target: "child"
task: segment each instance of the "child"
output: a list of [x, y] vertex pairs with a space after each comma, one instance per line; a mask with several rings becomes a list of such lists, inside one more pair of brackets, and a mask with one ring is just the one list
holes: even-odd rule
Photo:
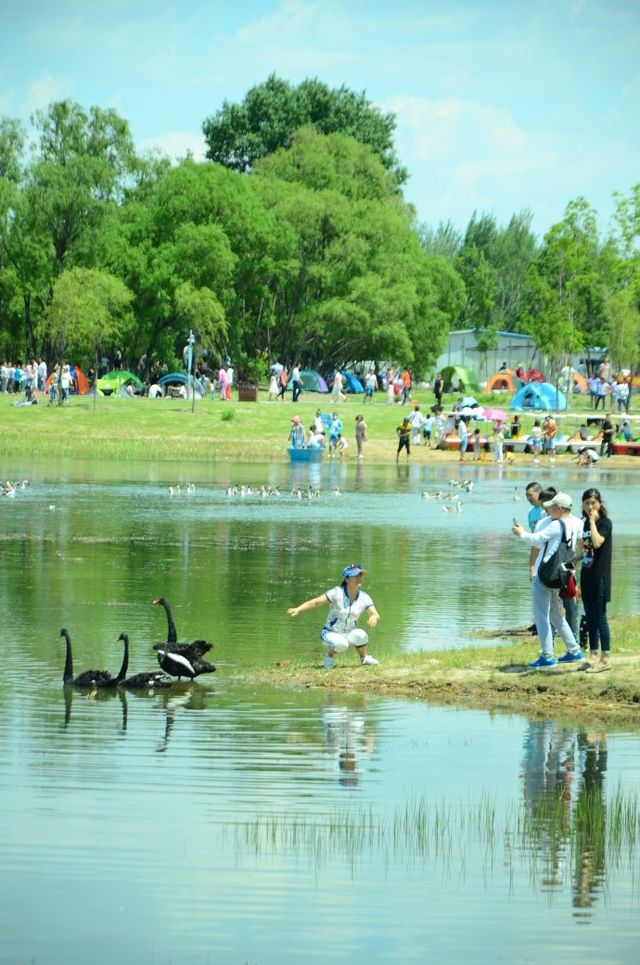
[[433, 415], [428, 415], [425, 419], [423, 427], [423, 437], [425, 446], [431, 449], [431, 436], [434, 420]]
[[481, 461], [481, 443], [480, 430], [476, 428], [473, 434], [473, 461]]
[[504, 434], [502, 427], [502, 423], [497, 423], [494, 430], [494, 462], [504, 462], [503, 452]]
[[[270, 379], [268, 399], [271, 401], [276, 401], [278, 397], [279, 392], [278, 383], [275, 372], [272, 371]], [[212, 384], [212, 390], [213, 388], [213, 382]]]
[[346, 439], [342, 436], [342, 433], [338, 433], [335, 445], [335, 449], [338, 454], [340, 459], [342, 459], [345, 451], [348, 447], [348, 443]]

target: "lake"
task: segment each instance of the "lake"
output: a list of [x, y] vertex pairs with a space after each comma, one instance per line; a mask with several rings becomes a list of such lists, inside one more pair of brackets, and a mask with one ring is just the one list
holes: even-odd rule
[[[335, 584], [345, 563], [359, 561], [381, 616], [369, 649], [379, 659], [406, 651], [470, 645], [474, 631], [526, 624], [530, 619], [526, 548], [510, 534], [511, 517], [526, 520], [525, 484], [533, 477], [514, 467], [465, 467], [474, 484], [461, 513], [445, 513], [441, 501], [420, 498], [458, 476], [458, 467], [324, 465], [293, 470], [284, 464], [105, 465], [25, 459], [2, 467], [2, 477], [31, 481], [14, 499], [0, 498], [0, 588], [6, 653], [0, 690], [0, 884], [0, 962], [190, 963], [372, 961], [635, 962], [637, 958], [640, 740], [635, 732], [564, 726], [557, 722], [327, 692], [281, 690], [231, 681], [226, 671], [296, 657], [319, 663], [322, 610], [289, 620], [285, 609]], [[65, 693], [61, 685], [64, 651], [59, 628], [70, 629], [76, 673], [92, 665], [117, 671], [123, 651], [115, 639], [123, 629], [131, 635], [131, 671], [155, 668], [152, 643], [166, 638], [164, 612], [151, 601], [162, 594], [171, 601], [180, 637], [212, 639], [217, 673], [152, 696]], [[562, 470], [552, 480], [575, 497], [596, 479], [609, 505], [615, 529], [614, 613], [639, 612], [637, 484], [633, 474]]]

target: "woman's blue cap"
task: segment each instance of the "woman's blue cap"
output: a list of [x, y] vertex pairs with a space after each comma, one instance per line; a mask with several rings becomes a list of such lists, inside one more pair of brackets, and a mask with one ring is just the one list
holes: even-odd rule
[[354, 577], [365, 572], [365, 570], [358, 564], [352, 564], [345, 567], [343, 571], [343, 579], [347, 579], [349, 577]]

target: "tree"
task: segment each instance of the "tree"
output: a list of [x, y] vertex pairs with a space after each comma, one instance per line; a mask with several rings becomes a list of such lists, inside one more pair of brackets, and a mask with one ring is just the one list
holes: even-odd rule
[[609, 323], [609, 336], [607, 342], [607, 347], [614, 366], [617, 370], [629, 367], [633, 372], [640, 363], [640, 325], [639, 294], [632, 286], [617, 290], [607, 298], [606, 304]]
[[53, 296], [46, 318], [47, 334], [51, 344], [55, 346], [60, 357], [95, 358], [95, 371], [97, 375], [99, 358], [103, 347], [108, 344], [121, 343], [127, 338], [134, 323], [130, 308], [132, 294], [120, 280], [107, 272], [94, 269], [73, 268], [63, 272], [54, 285]]
[[407, 171], [399, 165], [393, 143], [395, 116], [391, 113], [384, 114], [369, 101], [364, 93], [355, 93], [344, 86], [333, 90], [317, 79], [307, 79], [296, 87], [272, 74], [265, 82], [250, 89], [241, 104], [223, 103], [222, 108], [203, 122], [203, 131], [208, 145], [207, 158], [240, 172], [252, 171], [257, 160], [282, 148], [288, 148], [296, 131], [303, 126], [309, 126], [321, 134], [343, 133], [370, 147], [380, 158], [385, 168], [392, 173], [398, 187], [407, 180]]

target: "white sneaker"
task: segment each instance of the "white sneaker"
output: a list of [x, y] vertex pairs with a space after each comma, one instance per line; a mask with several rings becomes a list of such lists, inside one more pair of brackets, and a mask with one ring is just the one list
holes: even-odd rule
[[327, 652], [324, 657], [324, 661], [323, 661], [325, 669], [334, 669], [334, 661], [332, 656]]
[[379, 665], [379, 661], [370, 655], [365, 655], [361, 661], [362, 665], [366, 665], [375, 666]]

